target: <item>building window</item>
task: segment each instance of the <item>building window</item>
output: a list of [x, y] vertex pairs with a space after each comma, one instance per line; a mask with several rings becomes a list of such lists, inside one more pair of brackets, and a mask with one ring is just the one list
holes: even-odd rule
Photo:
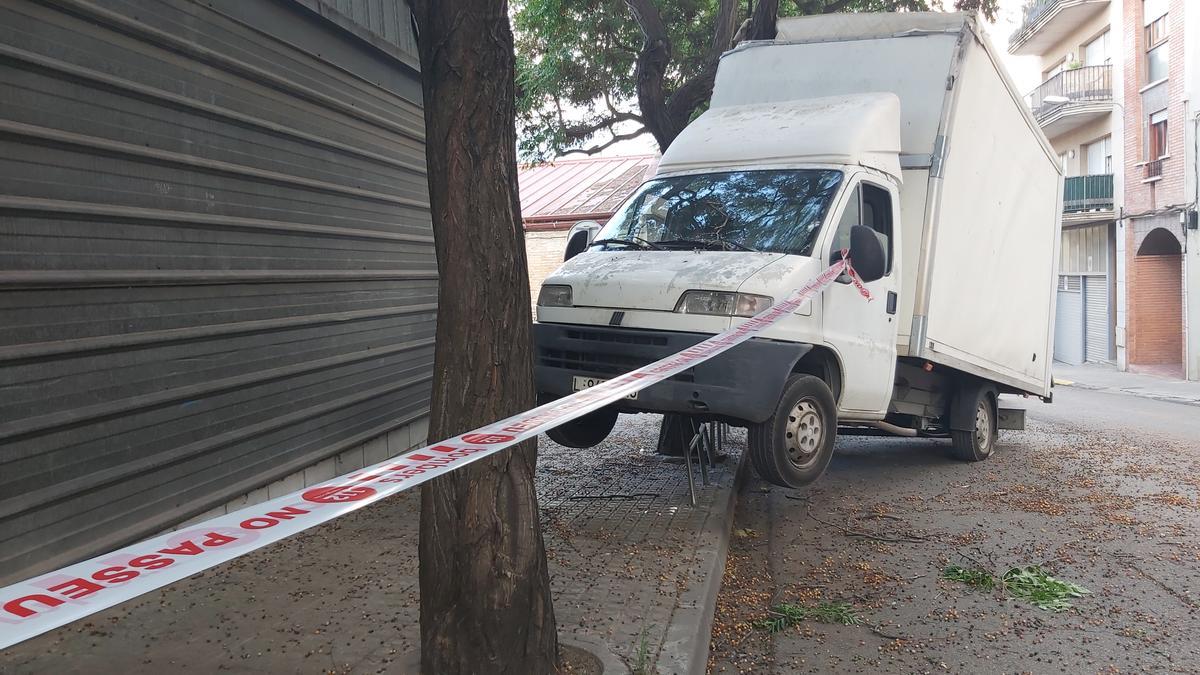
[[1147, 83], [1159, 81], [1168, 77], [1169, 63], [1167, 36], [1167, 23], [1168, 19], [1165, 0], [1146, 0], [1144, 4], [1144, 41], [1146, 52], [1146, 79]]
[[1149, 120], [1149, 155], [1147, 159], [1152, 161], [1162, 159], [1168, 155], [1168, 147], [1167, 140], [1168, 126], [1167, 111], [1163, 110], [1156, 113], [1151, 114]]
[[1105, 30], [1102, 34], [1084, 46], [1084, 53], [1083, 66], [1099, 66], [1111, 64], [1111, 58], [1109, 54], [1109, 31]]
[[1086, 158], [1088, 175], [1112, 174], [1112, 149], [1111, 136], [1107, 136], [1085, 146]]
[[1168, 44], [1164, 43], [1154, 48], [1147, 51], [1147, 83], [1157, 82], [1168, 77], [1169, 64], [1168, 55]]

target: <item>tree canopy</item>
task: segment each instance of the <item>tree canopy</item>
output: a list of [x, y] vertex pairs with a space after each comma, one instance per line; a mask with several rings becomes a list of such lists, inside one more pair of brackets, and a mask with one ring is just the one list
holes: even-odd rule
[[998, 0], [757, 0], [596, 0], [514, 0], [513, 15], [517, 54], [518, 118], [522, 156], [543, 158], [572, 153], [593, 154], [616, 142], [650, 133], [662, 151], [708, 104], [720, 54], [741, 40], [774, 38], [776, 17], [852, 11], [910, 11], [943, 9], [943, 3], [959, 10], [977, 10], [994, 20]]

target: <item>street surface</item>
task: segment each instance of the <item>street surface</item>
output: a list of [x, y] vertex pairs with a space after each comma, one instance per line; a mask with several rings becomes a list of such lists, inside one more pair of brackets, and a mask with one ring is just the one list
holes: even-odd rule
[[[1058, 386], [1053, 405], [1028, 401], [1028, 431], [1002, 433], [996, 455], [974, 466], [946, 459], [941, 439], [842, 438], [825, 478], [806, 490], [785, 490], [751, 478], [739, 497], [729, 559], [715, 619], [710, 672], [1073, 673], [1200, 672], [1200, 407], [1113, 393]], [[1011, 567], [1039, 564], [1057, 578], [1085, 586], [1092, 594], [1070, 600], [1074, 607], [1059, 613], [1039, 609], [1000, 590], [986, 591], [939, 577], [948, 565], [988, 569], [998, 575]], [[847, 602], [861, 625], [828, 624], [809, 619], [773, 634], [747, 625], [772, 616], [768, 609], [780, 603], [811, 607]]]

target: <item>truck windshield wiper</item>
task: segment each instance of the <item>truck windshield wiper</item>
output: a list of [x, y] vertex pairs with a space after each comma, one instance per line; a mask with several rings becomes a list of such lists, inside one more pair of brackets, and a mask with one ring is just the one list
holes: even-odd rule
[[660, 250], [663, 248], [657, 244], [635, 236], [627, 238], [608, 238], [595, 240], [588, 246], [605, 245], [609, 244], [618, 245], [624, 245], [645, 250]]
[[661, 246], [685, 246], [690, 247], [717, 248], [721, 250], [727, 250], [731, 248], [743, 251], [752, 252], [759, 252], [757, 249], [731, 240], [721, 239], [674, 239], [657, 242]]

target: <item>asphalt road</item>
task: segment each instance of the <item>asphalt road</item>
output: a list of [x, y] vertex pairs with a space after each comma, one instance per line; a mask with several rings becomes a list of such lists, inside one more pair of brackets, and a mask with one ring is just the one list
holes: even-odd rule
[[[710, 672], [916, 672], [1001, 673], [1200, 672], [1200, 407], [1069, 387], [1056, 389], [1056, 403], [1027, 402], [1029, 427], [1025, 432], [1003, 432], [996, 455], [982, 464], [964, 464], [945, 458], [945, 441], [880, 438], [842, 438], [828, 474], [808, 490], [788, 491], [751, 479], [739, 499], [735, 531], [714, 627]], [[985, 569], [999, 575], [1011, 567], [1035, 565], [1092, 591], [1061, 613], [1039, 609], [999, 589], [988, 591], [940, 578], [948, 564]], [[806, 608], [845, 602], [861, 625], [840, 625], [807, 620], [773, 634], [749, 624], [772, 616], [770, 608], [784, 602]]]

